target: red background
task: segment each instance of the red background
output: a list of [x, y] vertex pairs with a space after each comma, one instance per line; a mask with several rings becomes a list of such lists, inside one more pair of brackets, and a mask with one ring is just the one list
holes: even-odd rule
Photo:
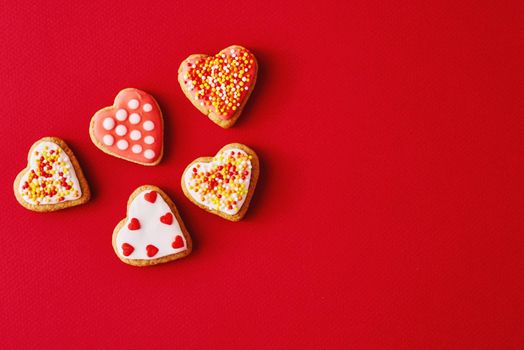
[[[524, 349], [524, 275], [523, 52], [524, 34], [522, 1], [386, 1], [311, 2], [305, 1], [146, 1], [26, 2], [5, 0], [0, 3], [0, 93], [1, 139], [8, 150], [2, 153], [0, 213], [1, 217], [0, 334], [3, 348], [51, 347], [62, 348], [156, 348], [205, 349], [214, 348], [297, 348]], [[155, 268], [135, 268], [119, 262], [111, 247], [112, 229], [124, 215], [127, 198], [137, 186], [148, 183], [160, 186], [174, 199], [197, 245], [192, 256]], [[179, 63], [191, 53], [214, 53], [231, 44], [241, 44], [252, 50], [260, 62], [259, 81], [243, 114], [234, 129], [222, 130], [198, 112], [182, 94], [176, 76]], [[200, 210], [185, 198], [178, 183], [185, 166], [196, 157], [215, 154], [224, 144], [236, 141], [253, 147], [261, 157], [262, 177], [245, 220], [236, 224]], [[102, 154], [90, 141], [87, 125], [96, 110], [110, 104], [119, 90], [128, 86], [143, 89], [157, 98], [166, 116], [165, 158], [152, 169]], [[65, 138], [80, 160], [94, 194], [90, 204], [54, 213], [40, 214], [27, 211], [15, 202], [11, 181], [25, 165], [27, 150], [38, 138], [52, 135]]]

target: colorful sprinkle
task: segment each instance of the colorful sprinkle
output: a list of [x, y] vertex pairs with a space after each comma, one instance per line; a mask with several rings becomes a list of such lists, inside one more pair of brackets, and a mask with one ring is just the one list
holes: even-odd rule
[[214, 157], [213, 161], [202, 166], [198, 164], [192, 167], [191, 171], [187, 173], [186, 186], [196, 200], [211, 208], [230, 213], [237, 213], [245, 200], [248, 192], [252, 166], [251, 161], [251, 156], [240, 150], [227, 150]]
[[184, 77], [184, 82], [189, 91], [196, 91], [196, 98], [201, 101], [202, 105], [210, 106], [214, 107], [215, 113], [224, 117], [225, 119], [230, 118], [241, 105], [243, 100], [250, 93], [249, 88], [254, 81], [256, 72], [256, 62], [254, 57], [250, 52], [243, 48], [232, 48], [221, 52], [215, 56], [203, 57], [196, 61], [187, 63], [187, 72]]
[[68, 155], [57, 145], [49, 143], [35, 151], [32, 156], [32, 161], [31, 168], [26, 178], [21, 181], [20, 190], [22, 197], [30, 203], [37, 204], [44, 204], [57, 203], [69, 200], [80, 198], [81, 194], [74, 170], [70, 164]]

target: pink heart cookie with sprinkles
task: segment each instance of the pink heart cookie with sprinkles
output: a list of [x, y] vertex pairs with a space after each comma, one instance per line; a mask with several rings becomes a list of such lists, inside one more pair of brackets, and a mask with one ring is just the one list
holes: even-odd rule
[[136, 189], [130, 196], [128, 201], [126, 218], [120, 221], [113, 231], [112, 244], [115, 252], [119, 259], [127, 264], [137, 266], [145, 266], [163, 263], [178, 259], [190, 255], [192, 248], [192, 240], [182, 220], [174, 203], [160, 188], [150, 185], [145, 185]]
[[181, 185], [185, 196], [198, 206], [207, 211], [232, 221], [238, 221], [243, 218], [248, 208], [258, 180], [260, 167], [257, 155], [251, 148], [239, 143], [233, 143], [225, 146], [213, 157], [200, 157], [187, 166], [182, 176]]
[[91, 139], [96, 146], [106, 153], [132, 162], [148, 166], [157, 165], [161, 160], [163, 153], [163, 117], [159, 106], [153, 97], [144, 91], [132, 88], [126, 88], [119, 92], [116, 97], [113, 106], [106, 107], [96, 112], [90, 122], [90, 133]]
[[255, 56], [245, 48], [234, 44], [224, 49], [214, 56], [210, 56], [202, 54], [194, 54], [185, 59], [180, 65], [178, 73], [178, 81], [185, 95], [193, 104], [198, 109], [215, 123], [224, 128], [229, 128], [236, 122], [250, 96], [256, 82], [258, 67]]
[[14, 182], [13, 188], [17, 200], [24, 207], [30, 210], [41, 212], [54, 211], [82, 204], [88, 202], [90, 198], [90, 190], [76, 157], [64, 141], [56, 137], [44, 137], [33, 144], [28, 154], [27, 167], [19, 173]]

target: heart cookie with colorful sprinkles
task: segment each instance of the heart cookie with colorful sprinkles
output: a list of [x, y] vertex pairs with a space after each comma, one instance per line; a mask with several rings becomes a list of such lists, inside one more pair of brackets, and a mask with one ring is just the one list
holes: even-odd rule
[[178, 71], [178, 81], [185, 95], [193, 104], [198, 109], [215, 123], [224, 128], [229, 128], [234, 124], [240, 115], [255, 85], [258, 67], [256, 59], [252, 53], [242, 46], [234, 45], [224, 49], [214, 56], [210, 56], [202, 54], [194, 54], [185, 59], [181, 64]]
[[258, 180], [260, 167], [257, 155], [251, 148], [239, 143], [233, 143], [225, 146], [213, 157], [201, 157], [189, 164], [182, 175], [181, 184], [184, 194], [194, 203], [205, 210], [232, 221], [238, 221], [242, 219], [248, 208]]
[[143, 165], [150, 166], [157, 165], [161, 160], [163, 153], [163, 119], [161, 110], [155, 99], [146, 92], [132, 88], [126, 88], [119, 92], [116, 97], [113, 106], [106, 107], [96, 112], [90, 122], [90, 136], [94, 144], [104, 152], [119, 158]]
[[44, 137], [33, 144], [28, 154], [27, 167], [19, 173], [14, 182], [14, 192], [17, 200], [24, 207], [32, 211], [45, 212], [54, 211], [83, 204], [89, 201], [90, 197], [89, 187], [77, 160], [73, 153], [64, 141], [55, 137]]
[[174, 203], [160, 188], [150, 185], [145, 185], [136, 189], [129, 197], [126, 216], [114, 229], [112, 241], [114, 250], [119, 259], [128, 265], [141, 266], [155, 265], [182, 258], [190, 254], [192, 249], [192, 240], [182, 220]]

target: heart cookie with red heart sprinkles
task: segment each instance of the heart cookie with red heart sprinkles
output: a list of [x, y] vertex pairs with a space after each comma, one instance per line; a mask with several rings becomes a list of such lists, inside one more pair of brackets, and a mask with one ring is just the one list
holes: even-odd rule
[[55, 137], [44, 137], [33, 144], [28, 154], [28, 160], [27, 167], [19, 173], [14, 182], [14, 191], [16, 198], [21, 205], [30, 210], [42, 212], [54, 211], [86, 203], [90, 198], [90, 189], [76, 158], [73, 153], [64, 141]]
[[257, 76], [258, 66], [255, 56], [245, 48], [237, 45], [233, 45], [224, 49], [214, 56], [210, 56], [202, 54], [194, 54], [185, 59], [179, 67], [178, 80], [182, 90], [195, 107], [221, 127], [228, 128], [234, 124], [240, 115], [254, 87]]
[[194, 203], [205, 210], [232, 221], [238, 221], [245, 215], [258, 180], [259, 174], [259, 161], [257, 155], [251, 148], [239, 143], [233, 143], [225, 146], [213, 157], [200, 157], [187, 166], [182, 177], [181, 184], [184, 194]]
[[192, 242], [189, 234], [183, 223], [175, 205], [169, 197], [157, 186], [145, 185], [136, 189], [129, 198], [126, 218], [120, 221], [113, 231], [113, 247], [116, 254], [124, 263], [137, 266], [148, 266], [175, 260], [189, 255], [192, 249]]
[[137, 89], [128, 88], [119, 92], [115, 99], [113, 106], [103, 108], [95, 113], [91, 120], [90, 127], [90, 135], [93, 142], [96, 146], [106, 153], [139, 164], [151, 166], [159, 163], [163, 154], [163, 120], [161, 110], [153, 97], [145, 92]]

